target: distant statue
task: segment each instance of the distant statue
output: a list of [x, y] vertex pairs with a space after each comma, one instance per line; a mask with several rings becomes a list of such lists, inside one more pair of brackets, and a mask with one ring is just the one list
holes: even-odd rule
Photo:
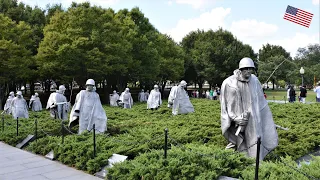
[[116, 91], [115, 89], [113, 92], [114, 93], [110, 95], [110, 106], [112, 106], [117, 107], [118, 105], [119, 96]]
[[159, 86], [158, 85], [154, 85], [154, 89], [152, 90], [151, 91], [149, 97], [147, 101], [147, 109], [156, 110], [159, 108], [162, 103], [161, 96], [161, 94], [159, 90]]
[[234, 148], [238, 151], [246, 151], [249, 157], [256, 157], [257, 146], [256, 144], [258, 135], [261, 137], [260, 158], [262, 161], [266, 155], [278, 145], [278, 136], [271, 112], [263, 93], [262, 87], [257, 77], [252, 73], [255, 68], [253, 61], [249, 58], [243, 58], [239, 64], [239, 69], [235, 70], [233, 75], [224, 80], [221, 89], [221, 94], [220, 98], [221, 102], [221, 123], [222, 133], [229, 143], [226, 148]]
[[97, 133], [103, 133], [106, 131], [107, 127], [107, 117], [105, 111], [102, 106], [99, 95], [95, 91], [95, 83], [93, 79], [88, 79], [86, 82], [86, 90], [82, 90], [77, 94], [75, 102], [72, 109], [70, 113], [69, 126], [70, 127], [72, 127], [79, 123], [79, 134], [86, 130], [90, 131], [93, 127], [93, 124], [95, 124], [95, 128]]
[[39, 95], [38, 93], [35, 93], [35, 95], [32, 95], [29, 103], [29, 108], [33, 109], [31, 110], [34, 111], [41, 111], [42, 109], [42, 105], [40, 100]]
[[119, 99], [122, 103], [124, 108], [127, 109], [128, 109], [132, 108], [133, 104], [133, 100], [131, 95], [130, 90], [129, 88], [126, 88], [124, 92], [123, 91]]
[[12, 92], [10, 92], [5, 104], [4, 109], [4, 113], [9, 114], [13, 113], [12, 112], [12, 100], [13, 100], [15, 96], [14, 97], [14, 92], [10, 91]]
[[150, 93], [149, 95], [149, 90], [148, 90], [144, 93], [145, 96], [145, 100], [148, 100]]
[[14, 119], [21, 118], [29, 118], [28, 110], [28, 106], [26, 100], [23, 98], [22, 93], [23, 92], [19, 91], [15, 94], [18, 95], [14, 98], [13, 99], [11, 103], [12, 110], [12, 114]]
[[143, 89], [142, 88], [140, 93], [139, 91], [138, 97], [138, 101], [141, 102], [145, 102], [149, 99], [146, 99], [145, 93]]
[[65, 98], [64, 93], [66, 89], [64, 85], [60, 85], [59, 88], [59, 90], [56, 90], [56, 92], [51, 93], [48, 100], [46, 108], [50, 110], [50, 115], [52, 118], [59, 119], [67, 120], [68, 119], [68, 115], [69, 105], [68, 105], [66, 97]]
[[172, 114], [175, 115], [181, 114], [185, 114], [189, 113], [194, 112], [194, 108], [190, 101], [189, 97], [185, 89], [184, 89], [187, 85], [186, 81], [182, 80], [178, 86], [173, 86], [170, 92], [168, 102], [170, 108], [172, 105]]

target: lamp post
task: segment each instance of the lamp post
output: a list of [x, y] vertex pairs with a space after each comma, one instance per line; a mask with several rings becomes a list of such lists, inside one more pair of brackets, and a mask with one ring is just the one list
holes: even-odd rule
[[300, 72], [300, 73], [302, 77], [302, 87], [304, 84], [304, 82], [303, 79], [304, 81], [303, 76], [305, 71], [304, 71], [303, 67], [301, 67]]

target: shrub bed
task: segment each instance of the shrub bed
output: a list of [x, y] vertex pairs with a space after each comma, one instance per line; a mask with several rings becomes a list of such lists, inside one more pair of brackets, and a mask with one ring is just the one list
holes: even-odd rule
[[[185, 179], [210, 179], [222, 175], [247, 178], [252, 174], [251, 165], [253, 161], [236, 153], [221, 159], [198, 156], [193, 152], [199, 152], [209, 154], [222, 154], [229, 151], [224, 150], [227, 143], [221, 133], [220, 124], [220, 102], [201, 99], [191, 99], [195, 109], [195, 113], [184, 115], [172, 116], [170, 111], [164, 103], [158, 111], [146, 111], [146, 104], [136, 103], [132, 109], [124, 109], [104, 106], [108, 117], [108, 132], [96, 135], [97, 153], [95, 158], [93, 154], [93, 140], [92, 132], [88, 132], [78, 135], [69, 133], [64, 137], [64, 141], [62, 145], [61, 128], [61, 122], [50, 118], [49, 112], [45, 111], [38, 113], [30, 112], [30, 119], [19, 119], [19, 136], [16, 136], [15, 120], [11, 120], [11, 116], [5, 116], [5, 131], [0, 133], [0, 140], [14, 146], [29, 134], [34, 134], [34, 120], [38, 120], [38, 140], [31, 143], [26, 149], [35, 153], [44, 155], [53, 149], [57, 159], [63, 163], [94, 174], [107, 163], [107, 159], [114, 153], [130, 156], [129, 160], [116, 166], [109, 170], [109, 179], [153, 179]], [[309, 105], [296, 103], [292, 104], [270, 104], [275, 123], [284, 127], [288, 127], [290, 131], [278, 130], [279, 138], [279, 146], [272, 152], [284, 158], [296, 159], [315, 149], [320, 143], [319, 131], [320, 127], [320, 107], [317, 103]], [[167, 164], [163, 163], [164, 131], [168, 127], [169, 145]], [[269, 154], [261, 165], [261, 169], [271, 166], [282, 168], [279, 162]], [[271, 177], [272, 172], [266, 168], [264, 178]], [[320, 168], [319, 163], [311, 167]], [[173, 168], [175, 162], [180, 167]], [[76, 134], [77, 126], [72, 131]], [[159, 168], [159, 175], [154, 171]], [[150, 158], [150, 162], [145, 161]]]

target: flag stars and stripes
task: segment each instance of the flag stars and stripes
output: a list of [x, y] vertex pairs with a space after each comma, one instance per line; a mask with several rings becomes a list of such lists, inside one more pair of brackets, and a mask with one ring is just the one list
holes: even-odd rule
[[313, 14], [303, 10], [293, 7], [288, 5], [284, 16], [284, 19], [295, 23], [309, 28], [313, 15]]

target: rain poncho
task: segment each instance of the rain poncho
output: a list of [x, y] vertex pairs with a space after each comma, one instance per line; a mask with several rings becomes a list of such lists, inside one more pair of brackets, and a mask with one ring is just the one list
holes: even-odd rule
[[14, 100], [14, 95], [10, 95], [6, 101], [4, 108], [4, 112], [7, 114], [11, 114], [12, 112], [12, 108], [11, 107], [13, 98]]
[[27, 103], [25, 99], [21, 96], [22, 97], [17, 97], [13, 98], [11, 105], [12, 109], [12, 114], [14, 119], [21, 118], [29, 118], [28, 109]]
[[170, 91], [168, 99], [168, 107], [171, 108], [175, 97], [176, 97], [176, 94], [178, 86], [173, 86]]
[[112, 92], [114, 93], [110, 95], [110, 106], [118, 106], [117, 100], [118, 101], [119, 100], [119, 96], [116, 92]]
[[148, 100], [149, 96], [149, 90], [148, 90], [144, 93], [145, 97], [145, 100]]
[[[250, 148], [247, 151], [248, 156], [255, 157], [256, 153], [257, 145], [255, 145], [258, 136], [261, 136], [260, 159], [263, 159], [267, 155], [269, 151], [275, 148], [278, 144], [278, 137], [275, 125], [273, 121], [272, 115], [267, 102], [264, 97], [261, 85], [259, 81], [255, 75], [251, 75], [250, 80], [245, 80], [242, 78], [240, 70], [235, 70], [234, 75], [224, 80], [221, 89], [221, 123], [222, 133], [227, 140], [232, 143], [237, 145], [237, 150], [240, 151]], [[234, 119], [242, 116], [246, 110], [250, 113], [247, 125], [243, 127], [245, 131], [236, 136], [235, 134], [238, 128], [235, 123]]]
[[97, 133], [103, 133], [106, 131], [107, 125], [107, 117], [105, 111], [102, 106], [99, 95], [95, 92], [93, 91], [81, 90], [77, 95], [76, 97], [75, 104], [74, 104], [70, 114], [69, 125], [69, 127], [72, 123], [76, 123], [77, 120], [79, 120], [79, 134], [86, 130], [91, 131], [93, 127], [93, 124], [95, 124], [95, 128]]
[[145, 102], [149, 99], [146, 99], [145, 93], [146, 92], [142, 91], [138, 94], [138, 101], [141, 102]]
[[41, 111], [42, 109], [42, 105], [39, 97], [34, 95], [33, 95], [30, 100], [29, 104], [29, 108], [33, 109], [31, 110], [34, 111]]
[[[179, 85], [180, 86], [176, 86], [178, 87], [174, 89], [173, 95], [171, 100], [173, 100], [172, 109], [172, 114], [174, 115], [181, 114], [185, 114], [189, 113], [194, 112], [194, 108], [190, 101], [189, 97], [187, 93], [183, 87]], [[171, 92], [170, 93], [171, 95]]]
[[151, 90], [149, 97], [147, 101], [147, 109], [156, 108], [158, 108], [162, 103], [161, 96], [161, 92], [160, 94], [159, 90], [152, 89], [154, 90]]
[[60, 119], [67, 120], [68, 118], [68, 109], [69, 109], [66, 97], [59, 91], [53, 93], [51, 93], [47, 103], [46, 109], [50, 109], [50, 113], [51, 117], [55, 118], [56, 119]]
[[123, 92], [122, 93], [119, 99], [123, 104], [124, 108], [132, 108], [133, 104], [133, 100], [131, 94], [132, 93], [130, 93], [128, 88], [125, 88], [127, 89]]

